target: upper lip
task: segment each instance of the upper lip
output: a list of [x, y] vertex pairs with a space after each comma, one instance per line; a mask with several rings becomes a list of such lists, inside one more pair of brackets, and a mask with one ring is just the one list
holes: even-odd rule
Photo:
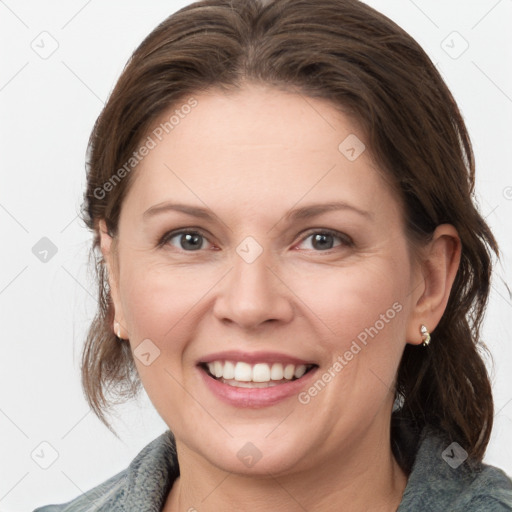
[[275, 363], [301, 365], [312, 365], [316, 363], [293, 356], [286, 355], [281, 353], [264, 351], [248, 353], [249, 352], [233, 351], [224, 351], [210, 354], [202, 358], [198, 363], [208, 363], [216, 361], [226, 361], [245, 362], [250, 364], [263, 363]]

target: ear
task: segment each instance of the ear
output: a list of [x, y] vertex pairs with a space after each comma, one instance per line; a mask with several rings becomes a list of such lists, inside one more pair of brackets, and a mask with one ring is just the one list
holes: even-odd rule
[[99, 222], [100, 246], [104, 261], [106, 265], [111, 298], [114, 305], [114, 323], [112, 327], [114, 333], [123, 339], [128, 338], [126, 324], [120, 299], [118, 280], [119, 280], [119, 268], [117, 260], [116, 245], [113, 238], [109, 233], [105, 222], [102, 218]]
[[407, 328], [407, 343], [418, 345], [424, 341], [420, 331], [420, 325], [425, 325], [430, 333], [436, 328], [445, 310], [460, 262], [461, 254], [461, 243], [456, 228], [449, 224], [442, 224], [437, 227], [429, 244], [423, 249], [421, 259], [419, 263], [421, 286], [416, 286], [416, 291], [413, 301], [413, 307]]

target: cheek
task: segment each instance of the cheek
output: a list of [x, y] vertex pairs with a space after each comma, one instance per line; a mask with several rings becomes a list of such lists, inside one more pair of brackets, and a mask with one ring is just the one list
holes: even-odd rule
[[328, 330], [325, 329], [333, 353], [348, 349], [353, 340], [358, 340], [363, 346], [373, 340], [379, 340], [380, 344], [392, 343], [394, 338], [405, 330], [405, 302], [408, 291], [407, 281], [408, 275], [391, 259], [376, 257], [373, 261], [347, 268], [332, 269], [321, 279], [316, 276], [309, 279], [299, 279], [296, 284], [297, 294]]
[[[380, 409], [383, 403], [388, 403], [394, 391], [394, 381], [404, 346], [408, 309], [408, 273], [404, 271], [405, 265], [391, 258], [372, 258], [363, 264], [343, 269], [337, 269], [323, 279], [324, 284], [318, 293], [318, 282], [303, 283], [301, 290], [296, 292], [321, 319], [322, 329], [328, 335], [320, 337], [323, 351], [330, 356], [330, 362], [318, 376], [328, 381], [324, 397], [345, 419], [340, 423], [369, 420]], [[352, 411], [351, 419], [342, 415], [345, 410]], [[365, 408], [361, 410], [360, 403], [365, 403]]]
[[[190, 340], [194, 339], [195, 335], [194, 331], [199, 321], [198, 315], [206, 294], [218, 280], [211, 276], [202, 275], [185, 268], [172, 268], [162, 264], [155, 265], [150, 262], [137, 261], [133, 258], [133, 264], [125, 264], [121, 290], [121, 300], [131, 347], [139, 376], [149, 397], [166, 422], [170, 422], [172, 418], [165, 417], [180, 408], [181, 404], [188, 403], [189, 398], [182, 384], [186, 379], [185, 369], [191, 360], [185, 361]], [[191, 410], [186, 413], [192, 418], [199, 411]], [[140, 268], [146, 269], [141, 273]]]
[[[215, 284], [216, 280], [212, 273], [200, 275], [196, 270], [184, 267], [174, 268], [159, 264], [155, 265], [139, 262], [136, 268], [127, 267], [124, 279], [125, 287], [121, 289], [121, 299], [128, 329], [131, 339], [138, 340], [149, 338], [158, 343], [162, 343], [166, 340], [179, 340], [178, 334], [186, 325], [189, 330], [191, 320], [194, 316], [194, 308], [199, 309], [201, 300]], [[137, 269], [146, 268], [143, 272]]]
[[[407, 297], [408, 293], [407, 276], [393, 261], [382, 260], [360, 268], [347, 269], [334, 275], [316, 296], [311, 295], [311, 309], [319, 312], [323, 323], [330, 327], [330, 335], [322, 340], [324, 350], [331, 355], [331, 365], [320, 374], [334, 383], [327, 393], [334, 408], [338, 407], [341, 416], [344, 410], [352, 410], [352, 419], [344, 418], [346, 422], [370, 420], [381, 408], [383, 403], [388, 403], [394, 393], [394, 381], [404, 347], [408, 310]], [[365, 404], [364, 408], [359, 407], [361, 403]]]

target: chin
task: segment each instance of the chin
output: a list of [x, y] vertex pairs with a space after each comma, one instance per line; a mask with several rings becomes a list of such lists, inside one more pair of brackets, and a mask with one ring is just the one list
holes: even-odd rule
[[247, 429], [247, 435], [242, 435], [227, 439], [227, 438], [205, 445], [197, 443], [195, 451], [215, 467], [223, 471], [239, 475], [265, 477], [289, 474], [298, 470], [302, 459], [306, 456], [307, 449], [303, 441], [303, 433], [297, 432], [297, 436], [287, 431], [285, 438], [271, 440], [261, 433], [261, 430], [255, 432], [254, 429]]

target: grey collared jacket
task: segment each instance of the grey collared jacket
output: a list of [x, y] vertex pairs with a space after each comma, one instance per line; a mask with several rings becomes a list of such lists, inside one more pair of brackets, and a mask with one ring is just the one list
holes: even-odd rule
[[[470, 464], [468, 460], [464, 460], [464, 453], [458, 445], [451, 443], [428, 427], [421, 433], [412, 469], [398, 512], [512, 512], [512, 480], [498, 468], [483, 464]], [[68, 503], [37, 508], [34, 512], [161, 512], [173, 483], [179, 475], [179, 470], [174, 439], [170, 431], [166, 431], [143, 449], [126, 469]], [[239, 510], [234, 504], [233, 511]]]

